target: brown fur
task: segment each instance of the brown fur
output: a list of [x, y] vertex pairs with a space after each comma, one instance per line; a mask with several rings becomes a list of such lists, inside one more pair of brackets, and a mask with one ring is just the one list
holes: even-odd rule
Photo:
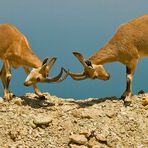
[[148, 56], [148, 14], [147, 14], [132, 20], [125, 24], [120, 26], [116, 33], [115, 34], [109, 42], [102, 48], [90, 57], [89, 61], [90, 60], [92, 64], [96, 65], [105, 64], [111, 62], [115, 62], [117, 61], [122, 63], [126, 65], [127, 71], [127, 87], [125, 91], [122, 96], [124, 98], [127, 100], [129, 100], [132, 90], [132, 80], [135, 70], [137, 64], [140, 59], [144, 57]]
[[90, 57], [90, 61], [94, 64], [104, 64], [110, 62], [118, 61], [128, 66], [131, 62], [131, 59], [137, 60], [146, 56], [148, 56], [148, 14], [144, 15], [131, 21], [123, 25], [121, 25], [115, 34], [109, 42], [102, 48], [98, 51], [92, 56]]
[[139, 60], [144, 57], [148, 56], [148, 14], [145, 15], [130, 21], [127, 23], [120, 26], [115, 34], [109, 42], [103, 47], [95, 53], [89, 58], [86, 62], [83, 56], [83, 55], [77, 52], [73, 52], [73, 53], [83, 66], [84, 67], [84, 71], [82, 74], [78, 74], [70, 72], [69, 75], [75, 80], [82, 80], [87, 78], [96, 79], [109, 80], [110, 76], [104, 68], [103, 65], [104, 64], [112, 62], [120, 62], [126, 66], [127, 87], [126, 88], [125, 92], [123, 93], [122, 98], [126, 101], [130, 101], [130, 97], [132, 94], [132, 81], [136, 66]]
[[1, 79], [3, 84], [4, 90], [4, 98], [8, 100], [10, 100], [12, 97], [11, 93], [9, 91], [9, 83], [11, 79], [11, 67], [16, 68], [20, 67], [20, 66], [24, 67], [26, 73], [29, 74], [30, 72], [29, 68], [35, 68], [31, 74], [29, 76], [32, 78], [34, 78], [34, 81], [32, 83], [33, 86], [36, 94], [40, 96], [42, 96], [42, 94], [39, 90], [36, 85], [36, 81], [35, 80], [38, 75], [38, 80], [45, 80], [44, 74], [45, 75], [47, 76], [49, 70], [48, 66], [47, 68], [44, 68], [44, 70], [41, 74], [40, 69], [42, 67], [42, 63], [39, 59], [33, 52], [25, 36], [20, 32], [14, 26], [10, 24], [1, 24], [0, 27], [0, 58], [3, 62], [3, 66], [1, 72]]

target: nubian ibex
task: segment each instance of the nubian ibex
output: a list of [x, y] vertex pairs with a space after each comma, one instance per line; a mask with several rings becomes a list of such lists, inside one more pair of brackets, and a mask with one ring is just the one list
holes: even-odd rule
[[[25, 81], [24, 84], [26, 86], [34, 85], [33, 86], [36, 94], [40, 97], [44, 96], [43, 95], [39, 90], [37, 86], [36, 85], [37, 82], [43, 82], [41, 83], [48, 82], [46, 83], [55, 82], [60, 82], [67, 78], [67, 74], [66, 74], [62, 77], [63, 72], [63, 68], [61, 68], [61, 72], [55, 77], [53, 78], [49, 78], [48, 75], [49, 72], [54, 63], [55, 63], [56, 59], [55, 57], [51, 58], [52, 59], [47, 58], [42, 62], [33, 52], [25, 36], [14, 26], [10, 24], [1, 24], [0, 27], [0, 58], [3, 62], [2, 71], [1, 69], [0, 75], [4, 89], [4, 98], [9, 101], [12, 97], [12, 93], [10, 93], [9, 88], [9, 84], [12, 76], [11, 73], [11, 67], [15, 68], [15, 69], [21, 66], [23, 67], [25, 71], [28, 76]], [[30, 72], [29, 68], [33, 68], [31, 72]]]
[[142, 16], [130, 21], [127, 23], [120, 26], [115, 34], [109, 42], [103, 47], [98, 51], [91, 56], [88, 60], [85, 60], [81, 54], [77, 52], [73, 52], [73, 53], [81, 63], [82, 64], [84, 68], [84, 72], [82, 73], [75, 73], [69, 72], [69, 75], [75, 80], [82, 80], [87, 78], [108, 80], [111, 76], [107, 73], [102, 65], [107, 63], [114, 62], [120, 62], [126, 66], [126, 72], [127, 84], [126, 89], [122, 96], [122, 98], [126, 101], [132, 101], [130, 100], [132, 93], [132, 81], [133, 77], [136, 67], [137, 64], [140, 59], [145, 57], [148, 56], [148, 14], [146, 14]]

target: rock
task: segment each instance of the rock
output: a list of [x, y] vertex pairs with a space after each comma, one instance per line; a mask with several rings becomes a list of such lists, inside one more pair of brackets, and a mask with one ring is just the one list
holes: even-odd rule
[[17, 140], [19, 133], [18, 131], [11, 131], [8, 133], [11, 139], [15, 142]]
[[[33, 94], [28, 94], [28, 96], [19, 98], [20, 97], [15, 97], [9, 102], [6, 101], [0, 104], [0, 148], [10, 147], [14, 148], [19, 147], [24, 147], [29, 148], [33, 147], [58, 148], [108, 148], [116, 148], [147, 147], [148, 143], [148, 127], [147, 129], [148, 121], [148, 105], [144, 106], [142, 105], [142, 101], [145, 101], [148, 97], [148, 93], [144, 93], [146, 94], [131, 97], [132, 102], [130, 106], [126, 106], [124, 102], [120, 100], [112, 100], [112, 97], [102, 99], [102, 101], [98, 100], [77, 100], [67, 101], [66, 99], [62, 99], [55, 96], [46, 96], [46, 100], [40, 100]], [[41, 103], [48, 102], [52, 102], [56, 105], [39, 105], [40, 101]], [[23, 103], [20, 103], [22, 99]]]
[[70, 142], [78, 144], [86, 144], [88, 140], [87, 139], [84, 135], [80, 135], [74, 134], [69, 137], [70, 138]]
[[148, 98], [144, 98], [142, 101], [142, 105], [144, 106], [148, 105]]
[[107, 140], [108, 135], [110, 134], [109, 130], [109, 126], [105, 125], [100, 129], [100, 130], [95, 132], [94, 134], [97, 140], [101, 142], [106, 142]]
[[15, 98], [13, 101], [13, 103], [19, 106], [21, 106], [23, 101], [22, 102], [21, 98]]
[[116, 112], [111, 110], [107, 110], [109, 111], [106, 111], [106, 115], [110, 118], [113, 118], [116, 114]]
[[92, 135], [92, 131], [87, 130], [83, 130], [79, 133], [82, 135], [84, 135], [88, 138]]
[[103, 148], [105, 147], [100, 147], [100, 145], [95, 145], [91, 147], [94, 148]]
[[91, 147], [95, 145], [99, 144], [99, 143], [95, 137], [91, 137], [88, 142], [88, 146]]
[[39, 115], [36, 117], [35, 118], [33, 121], [33, 123], [36, 125], [40, 125], [38, 126], [43, 125], [50, 125], [48, 124], [52, 122], [52, 118], [44, 116], [45, 115]]
[[83, 110], [79, 109], [81, 110], [75, 110], [71, 112], [74, 117], [84, 119], [89, 119], [93, 118], [94, 114], [87, 109]]
[[70, 148], [89, 148], [87, 146], [83, 145], [70, 144]]
[[99, 133], [101, 134], [97, 134], [96, 137], [96, 139], [102, 142], [108, 141], [107, 140], [106, 135]]
[[4, 102], [3, 98], [0, 97], [0, 104], [3, 104]]
[[30, 125], [32, 128], [36, 128], [36, 124], [33, 123], [35, 122], [30, 121]]

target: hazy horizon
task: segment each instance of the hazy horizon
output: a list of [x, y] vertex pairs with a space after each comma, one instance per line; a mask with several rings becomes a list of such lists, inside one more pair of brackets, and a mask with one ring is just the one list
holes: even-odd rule
[[[74, 72], [81, 72], [83, 69], [81, 65], [72, 54], [73, 51], [77, 51], [83, 54], [86, 59], [108, 42], [114, 34], [119, 25], [125, 23], [134, 18], [148, 13], [148, 1], [144, 0], [130, 0], [132, 1], [124, 0], [109, 0], [80, 0], [71, 1], [67, 0], [41, 0], [43, 1], [27, 0], [23, 1], [15, 0], [12, 1], [6, 0], [0, 2], [0, 23], [9, 23], [15, 25], [27, 38], [35, 54], [42, 60], [46, 57], [57, 57], [58, 59], [51, 71], [50, 76], [57, 75], [62, 67], [69, 69]], [[105, 64], [106, 70], [110, 73], [111, 79], [107, 81], [97, 80], [74, 81], [69, 76], [64, 82], [57, 84], [38, 84], [39, 87], [42, 92], [48, 92], [54, 95], [65, 98], [74, 98], [83, 99], [91, 97], [100, 98], [110, 96], [115, 96], [119, 97], [123, 92], [126, 86], [125, 71], [125, 66], [119, 63]], [[144, 59], [138, 63], [133, 83], [133, 92], [134, 94], [141, 90], [148, 91], [147, 80], [146, 74], [148, 71], [146, 64], [148, 65], [148, 59]], [[20, 68], [16, 70], [12, 69], [12, 79], [10, 83], [10, 89], [16, 96], [23, 95], [28, 92], [33, 92], [33, 88], [22, 86], [26, 77], [23, 69]], [[2, 83], [0, 83], [0, 96], [3, 96], [3, 90]]]

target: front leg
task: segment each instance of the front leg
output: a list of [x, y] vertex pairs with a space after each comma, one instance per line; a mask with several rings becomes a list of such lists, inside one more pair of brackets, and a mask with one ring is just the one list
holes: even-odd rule
[[[39, 96], [39, 98], [45, 98], [43, 94], [41, 93], [36, 84], [33, 85], [33, 86], [35, 94]], [[28, 75], [30, 72], [29, 68], [25, 67], [24, 66], [25, 73]]]
[[126, 89], [122, 96], [120, 97], [126, 102], [131, 102], [132, 90], [132, 83], [133, 77], [135, 70], [136, 64], [133, 64], [135, 65], [128, 67], [127, 65], [126, 68], [126, 81], [127, 81], [126, 85]]
[[35, 83], [33, 86], [35, 93], [35, 94], [39, 96], [40, 97], [38, 98], [45, 99], [45, 95], [44, 97], [43, 92], [42, 94]]
[[9, 85], [11, 78], [11, 74], [10, 65], [8, 61], [7, 61], [5, 62], [4, 62], [1, 72], [1, 78], [4, 89], [4, 99], [9, 101], [10, 100], [11, 100], [13, 96], [12, 93], [9, 92]]

